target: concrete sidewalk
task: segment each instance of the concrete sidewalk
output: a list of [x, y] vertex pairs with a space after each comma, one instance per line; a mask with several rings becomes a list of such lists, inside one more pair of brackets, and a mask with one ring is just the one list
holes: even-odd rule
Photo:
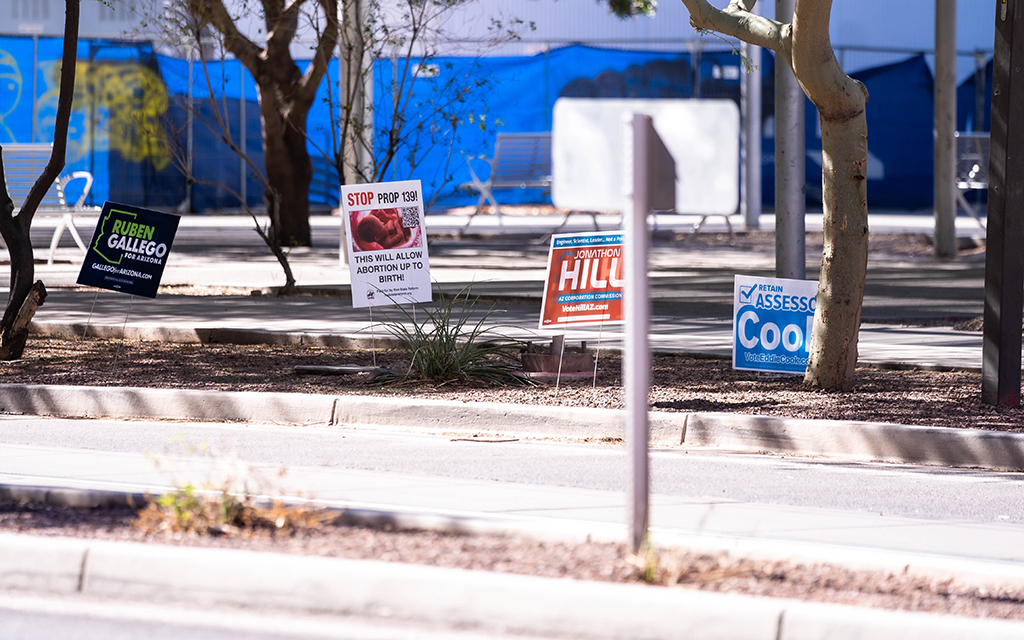
[[43, 591], [64, 596], [197, 605], [209, 607], [362, 616], [364, 620], [409, 621], [444, 629], [469, 629], [493, 636], [536, 634], [551, 638], [617, 638], [635, 640], [802, 640], [871, 638], [875, 640], [1008, 640], [1020, 638], [1024, 625], [1014, 622], [895, 611], [631, 584], [598, 583], [402, 564], [227, 550], [0, 535], [0, 586], [21, 591]]
[[[81, 335], [88, 322], [91, 335], [128, 338], [191, 341], [309, 343], [341, 346], [366, 345], [383, 335], [373, 330], [370, 311], [351, 307], [348, 270], [339, 264], [339, 218], [313, 217], [314, 248], [293, 250], [290, 260], [300, 287], [308, 296], [289, 299], [249, 296], [250, 291], [267, 292], [284, 283], [281, 270], [251, 228], [252, 221], [244, 216], [184, 216], [162, 284], [185, 294], [193, 286], [221, 288], [222, 297], [204, 297], [162, 294], [154, 300], [136, 299], [130, 303], [121, 293], [63, 290], [76, 282], [81, 257], [74, 246], [60, 249], [63, 263], [37, 266], [37, 276], [47, 284], [51, 295], [35, 316], [35, 331], [48, 335]], [[870, 259], [859, 360], [866, 364], [979, 370], [981, 361], [981, 335], [950, 330], [951, 320], [978, 317], [982, 314], [983, 263], [976, 254], [942, 262], [928, 256], [912, 258], [878, 255]], [[458, 241], [449, 238], [464, 225], [465, 217], [429, 216], [431, 271], [437, 289], [453, 293], [469, 285], [500, 311], [493, 319], [516, 337], [545, 341], [558, 332], [537, 329], [547, 250], [541, 236], [557, 228], [561, 216], [505, 216], [502, 230], [494, 216], [480, 215], [470, 228], [485, 234]], [[652, 349], [728, 357], [731, 353], [732, 280], [735, 274], [771, 275], [775, 264], [772, 255], [727, 247], [695, 248], [683, 243], [656, 244], [651, 250]], [[877, 232], [928, 234], [929, 217], [874, 213], [871, 223]], [[567, 338], [613, 349], [622, 344], [620, 326], [571, 330]], [[658, 216], [658, 227], [682, 232], [691, 230], [696, 216]], [[566, 230], [592, 230], [590, 216], [573, 216]], [[977, 235], [980, 230], [970, 219], [957, 219], [960, 234]], [[721, 219], [711, 218], [705, 233], [724, 231]], [[813, 277], [818, 256], [808, 256], [809, 277]], [[808, 228], [813, 230], [821, 217], [808, 216]], [[773, 217], [765, 215], [761, 227], [771, 229]], [[382, 307], [373, 314], [397, 316]], [[612, 227], [618, 219], [598, 220]]]
[[[391, 522], [399, 526], [476, 533], [501, 533], [556, 540], [620, 542], [625, 539], [625, 492], [318, 466], [289, 465], [284, 476], [279, 464], [166, 453], [133, 453], [49, 446], [0, 444], [0, 496], [18, 499], [40, 498], [55, 504], [86, 504], [105, 495], [156, 495], [187, 485], [219, 489], [243, 485], [289, 501], [308, 501], [342, 510], [365, 521]], [[978, 523], [891, 516], [874, 513], [776, 504], [761, 504], [730, 499], [651, 495], [651, 534], [653, 543], [708, 553], [816, 564], [821, 563], [887, 572], [901, 572], [928, 577], [955, 576], [959, 584], [1024, 588], [1024, 529], [1013, 523]], [[291, 428], [248, 434], [255, 438], [308, 438], [317, 436], [317, 430]], [[489, 445], [485, 442], [464, 445], [476, 448]], [[61, 489], [73, 489], [87, 493], [62, 493]]]

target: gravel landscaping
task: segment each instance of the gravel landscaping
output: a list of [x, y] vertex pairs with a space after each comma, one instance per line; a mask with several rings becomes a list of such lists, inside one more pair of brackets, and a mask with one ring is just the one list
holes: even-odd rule
[[[621, 362], [617, 352], [603, 351], [597, 355], [597, 376], [524, 387], [498, 387], [464, 383], [405, 382], [398, 384], [382, 384], [367, 373], [346, 376], [296, 375], [296, 365], [371, 365], [405, 373], [409, 369], [410, 353], [401, 350], [353, 351], [311, 347], [252, 345], [214, 345], [32, 338], [22, 360], [0, 363], [3, 382], [26, 384], [149, 387], [415, 397], [473, 402], [482, 401], [516, 404], [609, 408], [622, 408]], [[967, 372], [901, 371], [863, 368], [858, 370], [853, 392], [821, 392], [804, 389], [800, 376], [773, 376], [732, 369], [729, 361], [660, 354], [653, 357], [651, 399], [652, 410], [684, 412], [730, 412], [799, 418], [858, 420], [901, 424], [1024, 431], [1024, 410], [981, 403], [981, 374]]]

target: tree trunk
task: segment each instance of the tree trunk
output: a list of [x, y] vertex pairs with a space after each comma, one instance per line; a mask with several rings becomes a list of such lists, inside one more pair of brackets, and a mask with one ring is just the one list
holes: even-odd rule
[[867, 264], [868, 237], [866, 186], [867, 131], [865, 113], [861, 113], [840, 121], [829, 121], [822, 115], [824, 238], [820, 278], [805, 383], [812, 387], [826, 389], [846, 389], [851, 386], [857, 359], [857, 346]]
[[0, 148], [0, 232], [8, 247], [11, 263], [11, 277], [8, 301], [0, 325], [0, 360], [18, 360], [23, 354], [28, 333], [28, 326], [36, 310], [45, 301], [46, 291], [41, 281], [34, 282], [34, 253], [31, 243], [30, 230], [36, 210], [64, 166], [70, 117], [74, 93], [80, 8], [79, 0], [66, 0], [65, 22], [62, 46], [61, 69], [57, 108], [54, 120], [54, 137], [51, 155], [43, 171], [31, 188], [17, 215], [15, 215], [15, 204], [8, 193], [3, 165], [2, 150]]
[[750, 13], [757, 0], [731, 0], [725, 10], [715, 8], [706, 0], [682, 0], [695, 27], [717, 31], [772, 50], [777, 54], [777, 62], [789, 64], [805, 93], [819, 110], [822, 128], [823, 167], [824, 245], [816, 308], [805, 383], [813, 387], [825, 389], [845, 389], [851, 386], [857, 358], [857, 344], [866, 270], [868, 233], [866, 187], [867, 141], [866, 113], [867, 93], [865, 87], [845, 74], [835, 57], [829, 37], [832, 0], [797, 0], [793, 22], [785, 24]]
[[[280, 111], [281, 105], [266, 96], [275, 94], [276, 88], [260, 86], [260, 104], [263, 127], [264, 162], [266, 171], [267, 183], [276, 191], [279, 205], [276, 218], [271, 210], [273, 232], [280, 247], [311, 246], [311, 235], [309, 219], [309, 194], [313, 171], [307, 147], [304, 125], [300, 128], [287, 121]], [[271, 201], [271, 194], [266, 194], [267, 203]]]
[[[32, 216], [13, 216], [14, 204], [7, 193], [6, 184], [3, 183], [0, 222], [0, 230], [9, 251], [11, 266], [11, 273], [9, 294], [3, 317], [0, 321], [0, 360], [15, 360], [20, 358], [23, 354], [27, 332], [27, 321], [22, 330], [14, 328], [16, 321], [27, 301], [33, 288], [34, 272], [34, 254], [29, 234]], [[2, 149], [0, 149], [0, 182], [3, 182], [2, 174]], [[43, 303], [41, 299], [32, 309]]]
[[[18, 308], [16, 313], [9, 323], [4, 317], [4, 330], [0, 340], [0, 360], [7, 361], [20, 359], [24, 353], [29, 331], [29, 325], [36, 311], [45, 301], [47, 295], [43, 281], [36, 281], [29, 289]], [[12, 310], [13, 306], [8, 306], [8, 313]]]
[[803, 0], [798, 2], [792, 25], [792, 67], [799, 82], [819, 112], [822, 131], [823, 177], [824, 242], [815, 316], [811, 339], [805, 383], [812, 387], [833, 390], [851, 388], [857, 360], [857, 346], [867, 262], [868, 232], [866, 183], [867, 161], [866, 88], [843, 71], [836, 59], [829, 39], [831, 0]]

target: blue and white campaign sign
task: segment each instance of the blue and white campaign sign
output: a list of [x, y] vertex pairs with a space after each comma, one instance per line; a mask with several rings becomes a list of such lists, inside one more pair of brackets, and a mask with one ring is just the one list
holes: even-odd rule
[[813, 281], [755, 277], [736, 275], [734, 285], [733, 369], [800, 374], [806, 371], [811, 331], [816, 304], [817, 282]]

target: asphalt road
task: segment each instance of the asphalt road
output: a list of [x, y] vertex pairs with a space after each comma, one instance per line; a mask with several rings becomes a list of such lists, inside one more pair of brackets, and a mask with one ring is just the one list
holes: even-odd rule
[[[506, 442], [468, 442], [441, 435], [414, 435], [332, 428], [33, 418], [5, 416], [0, 419], [0, 444], [127, 453], [147, 452], [155, 456], [236, 456], [243, 461], [283, 467], [366, 471], [415, 477], [453, 478], [593, 490], [624, 491], [626, 471], [625, 451], [623, 446], [526, 441]], [[1024, 474], [886, 464], [841, 463], [806, 459], [659, 449], [651, 454], [651, 491], [655, 495], [835, 510], [916, 518], [981, 523], [1024, 523]]]

